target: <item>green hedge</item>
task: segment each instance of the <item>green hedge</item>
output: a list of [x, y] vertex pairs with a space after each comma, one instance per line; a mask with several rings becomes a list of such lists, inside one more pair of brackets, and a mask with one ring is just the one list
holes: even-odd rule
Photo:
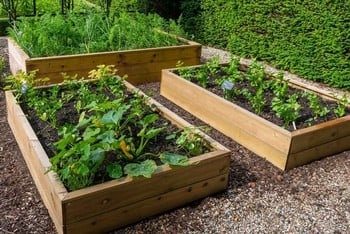
[[8, 18], [4, 17], [5, 18], [0, 18], [0, 36], [6, 36], [7, 34], [7, 29], [9, 26], [9, 22]]
[[240, 1], [206, 0], [197, 1], [189, 0], [182, 3], [183, 16], [185, 16], [183, 20], [185, 28], [195, 35], [198, 41], [218, 47], [225, 48], [240, 56], [255, 58], [269, 62], [279, 68], [287, 70], [309, 79], [326, 83], [334, 87], [350, 90], [350, 0], [326, 0], [322, 1], [308, 0], [256, 0], [252, 1], [246, 0]]

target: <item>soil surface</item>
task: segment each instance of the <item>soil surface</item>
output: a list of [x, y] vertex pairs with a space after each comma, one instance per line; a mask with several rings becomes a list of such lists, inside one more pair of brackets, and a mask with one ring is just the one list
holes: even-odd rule
[[[112, 233], [282, 233], [350, 233], [350, 151], [346, 151], [285, 172], [278, 169], [271, 164], [215, 130], [210, 130], [209, 135], [227, 147], [232, 151], [229, 186], [226, 191], [200, 200], [179, 208], [145, 220], [121, 229], [110, 232]], [[55, 228], [35, 186], [24, 161], [15, 139], [7, 123], [4, 91], [0, 90], [0, 97], [0, 233], [56, 233]], [[173, 111], [195, 125], [205, 125], [205, 124], [159, 95], [159, 83], [140, 86], [142, 90], [156, 89], [153, 97]], [[8, 60], [6, 39], [0, 38], [0, 54]], [[221, 52], [207, 48], [203, 48], [204, 56], [210, 56]]]

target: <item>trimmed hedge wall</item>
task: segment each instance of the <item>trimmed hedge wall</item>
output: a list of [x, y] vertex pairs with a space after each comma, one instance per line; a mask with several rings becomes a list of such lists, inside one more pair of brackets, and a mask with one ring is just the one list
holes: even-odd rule
[[238, 56], [256, 58], [270, 63], [278, 68], [288, 70], [305, 78], [326, 83], [334, 87], [350, 90], [350, 0], [326, 0], [322, 1], [308, 0], [256, 0], [252, 1], [246, 0], [240, 1], [206, 0], [196, 1], [191, 0], [182, 2], [183, 20], [185, 28], [195, 35], [196, 39], [206, 44], [228, 49]]

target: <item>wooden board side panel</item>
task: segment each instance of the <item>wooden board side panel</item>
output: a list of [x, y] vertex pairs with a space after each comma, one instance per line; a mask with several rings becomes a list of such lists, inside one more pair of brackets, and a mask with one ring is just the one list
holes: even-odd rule
[[[155, 53], [157, 52], [151, 53], [146, 51], [140, 51], [137, 57], [135, 56], [133, 52], [126, 52], [103, 53], [97, 54], [86, 54], [80, 55], [64, 56], [50, 57], [37, 59], [35, 58], [28, 60], [27, 65], [28, 69], [33, 70], [38, 69], [41, 73], [60, 72], [68, 72], [73, 71], [77, 69], [88, 70], [86, 69], [96, 68], [97, 65], [106, 64], [112, 64], [118, 66], [134, 66], [139, 64], [150, 63], [159, 63], [163, 62], [172, 61], [177, 57], [186, 59], [186, 57], [175, 56], [171, 57], [161, 60], [155, 59], [159, 54]], [[162, 57], [166, 56], [168, 51], [158, 51], [163, 55]], [[129, 57], [136, 58], [133, 60]]]
[[37, 78], [48, 77], [58, 80], [62, 79], [62, 73], [66, 73], [70, 75], [78, 74], [87, 78], [88, 72], [93, 69], [102, 64], [111, 65], [115, 65], [118, 69], [120, 75], [128, 74], [131, 78], [136, 77], [145, 76], [149, 73], [160, 72], [156, 81], [160, 81], [161, 69], [176, 67], [177, 62], [181, 60], [187, 65], [195, 65], [200, 63], [201, 49], [201, 45], [188, 45], [186, 46], [157, 48], [153, 49], [109, 52], [89, 54], [40, 58], [27, 59], [25, 66], [28, 71], [37, 70]]
[[187, 167], [177, 168], [174, 170], [169, 167], [165, 166], [157, 173], [148, 179], [143, 178], [135, 179], [124, 179], [113, 181], [102, 186], [91, 187], [83, 190], [70, 193], [64, 201], [66, 222], [68, 224], [77, 222], [107, 211], [118, 208], [138, 202], [154, 196], [187, 186], [190, 184], [223, 174], [228, 174], [230, 162], [230, 153], [221, 151], [209, 153], [203, 157], [194, 157], [191, 161], [194, 165]]
[[67, 192], [61, 183], [59, 183], [52, 173], [46, 173], [47, 169], [51, 165], [47, 157], [45, 152], [30, 125], [21, 109], [17, 104], [15, 99], [11, 92], [7, 91], [6, 94], [6, 101], [8, 116], [8, 121], [11, 129], [17, 141], [28, 168], [42, 198], [49, 211], [50, 215], [58, 230], [62, 229], [62, 226], [64, 222], [64, 218], [62, 216], [62, 202], [63, 198]]
[[131, 205], [110, 211], [88, 219], [66, 226], [67, 233], [96, 233], [105, 232], [109, 230], [118, 228], [138, 221], [146, 217], [158, 214], [176, 207], [184, 205], [190, 202], [224, 190], [227, 186], [228, 174], [218, 175], [218, 176], [189, 185], [154, 197], [149, 198]]
[[280, 168], [284, 168], [290, 144], [290, 134], [284, 130], [279, 131], [275, 126], [271, 128], [270, 124], [266, 125], [265, 121], [261, 121], [244, 110], [228, 102], [193, 84], [163, 69], [161, 84], [161, 95], [162, 95], [181, 107], [230, 137], [236, 141], [259, 155], [264, 157]]
[[[176, 67], [177, 59], [172, 61], [168, 61], [153, 63], [143, 63], [131, 65], [125, 64], [120, 64], [118, 65], [110, 63], [107, 63], [107, 65], [115, 65], [118, 70], [117, 74], [121, 76], [127, 75], [128, 77], [127, 79], [130, 83], [135, 84], [154, 82], [159, 82], [161, 77], [161, 71], [163, 68]], [[39, 69], [37, 73], [37, 78], [48, 77], [50, 78], [49, 84], [61, 83], [63, 80], [62, 71], [49, 70], [46, 74]], [[64, 71], [64, 73], [70, 76], [75, 76], [87, 78], [90, 71], [97, 68], [95, 65], [85, 68], [81, 66], [76, 65], [73, 69], [68, 71]], [[197, 59], [191, 58], [183, 59], [183, 61], [189, 64], [193, 64], [198, 62]], [[35, 70], [34, 68], [28, 70]]]
[[10, 69], [12, 74], [16, 74], [19, 70], [26, 72], [26, 68], [25, 61], [30, 58], [29, 57], [12, 39], [8, 38], [8, 45], [9, 61]]
[[[350, 135], [350, 116], [346, 116], [341, 118], [340, 118], [320, 124], [311, 127], [296, 131], [292, 133], [291, 154], [296, 153], [307, 150], [307, 149], [316, 147], [319, 145], [323, 145], [328, 143], [326, 142], [332, 142], [342, 138]], [[350, 148], [350, 141], [348, 144], [348, 148]]]
[[335, 139], [333, 141], [329, 141], [315, 146], [299, 152], [290, 154], [287, 164], [286, 169], [291, 169], [295, 167], [300, 166], [305, 164], [322, 158], [328, 156], [338, 153], [342, 152], [349, 149], [350, 137], [349, 135], [347, 136]]

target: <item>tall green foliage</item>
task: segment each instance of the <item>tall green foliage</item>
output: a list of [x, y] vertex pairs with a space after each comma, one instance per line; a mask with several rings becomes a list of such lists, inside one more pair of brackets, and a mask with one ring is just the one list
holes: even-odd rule
[[17, 22], [15, 26], [9, 30], [10, 36], [15, 39], [20, 46], [32, 57], [51, 56], [57, 55], [87, 53], [105, 51], [135, 49], [176, 45], [182, 43], [174, 37], [157, 30], [168, 30], [174, 33], [181, 33], [181, 28], [173, 22], [166, 21], [156, 14], [151, 14], [147, 15], [138, 13], [130, 14], [122, 12], [117, 15], [108, 17], [104, 14], [100, 14], [93, 12], [82, 16], [79, 14], [57, 15], [53, 16], [49, 14], [33, 18], [24, 18]]
[[203, 0], [199, 2], [200, 12], [195, 14], [198, 20], [192, 32], [202, 42], [228, 49], [238, 56], [251, 57], [270, 62], [275, 66], [292, 72], [315, 81], [320, 81], [333, 86], [350, 90], [350, 1], [346, 0], [323, 1], [305, 0], [267, 0], [243, 1]]

